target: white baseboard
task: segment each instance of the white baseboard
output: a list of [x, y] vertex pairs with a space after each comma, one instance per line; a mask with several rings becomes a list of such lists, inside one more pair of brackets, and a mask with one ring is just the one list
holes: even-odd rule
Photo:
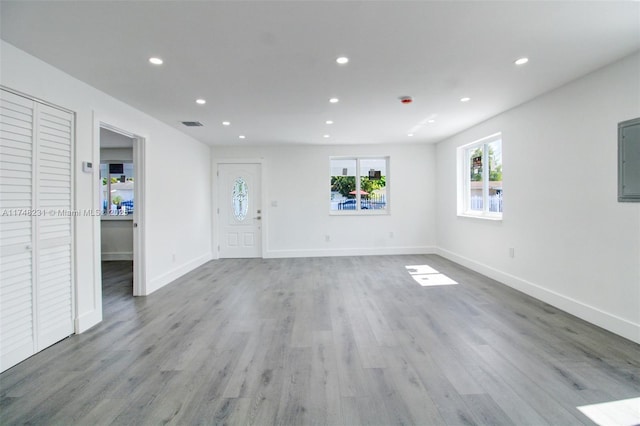
[[420, 246], [416, 247], [385, 247], [363, 248], [326, 249], [311, 249], [289, 250], [268, 250], [265, 254], [265, 258], [288, 258], [311, 257], [355, 256], [393, 255], [427, 254], [431, 254], [435, 253], [436, 248], [432, 246]]
[[133, 252], [103, 252], [101, 258], [102, 261], [122, 261], [133, 260]]
[[146, 295], [150, 294], [189, 272], [209, 261], [213, 259], [212, 253], [209, 252], [178, 267], [158, 277], [149, 280], [146, 287]]
[[102, 309], [96, 309], [89, 312], [78, 316], [75, 320], [74, 326], [76, 334], [82, 333], [86, 331], [96, 325], [102, 321]]
[[640, 325], [627, 320], [553, 291], [531, 282], [496, 269], [484, 264], [441, 248], [437, 248], [436, 253], [450, 260], [484, 275], [562, 310], [582, 319], [637, 343], [640, 343]]

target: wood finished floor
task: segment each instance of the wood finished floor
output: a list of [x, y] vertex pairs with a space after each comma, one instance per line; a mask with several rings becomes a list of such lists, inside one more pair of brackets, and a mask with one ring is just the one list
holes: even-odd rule
[[[131, 298], [131, 263], [113, 261], [104, 265], [104, 321], [88, 332], [68, 338], [0, 375], [0, 424], [140, 424], [321, 425], [398, 424], [443, 425], [567, 425], [592, 423], [575, 408], [584, 405], [640, 396], [640, 345], [627, 341], [439, 257], [409, 256], [223, 260], [210, 262], [146, 298]], [[452, 286], [422, 287], [410, 277], [405, 265], [428, 264], [461, 284]]]

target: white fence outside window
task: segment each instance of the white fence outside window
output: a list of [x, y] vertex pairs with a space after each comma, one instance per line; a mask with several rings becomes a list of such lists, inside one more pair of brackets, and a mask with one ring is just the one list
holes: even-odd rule
[[[489, 212], [503, 212], [503, 199], [501, 194], [497, 194], [489, 196]], [[479, 195], [474, 195], [470, 197], [470, 210], [481, 211], [483, 210], [483, 197]]]

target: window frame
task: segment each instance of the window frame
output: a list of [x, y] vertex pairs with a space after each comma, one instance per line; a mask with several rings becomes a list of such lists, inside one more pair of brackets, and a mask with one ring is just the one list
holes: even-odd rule
[[[458, 193], [457, 208], [457, 215], [461, 217], [467, 217], [499, 221], [503, 219], [503, 212], [493, 212], [489, 211], [490, 207], [489, 196], [490, 174], [490, 168], [483, 165], [489, 165], [489, 144], [496, 142], [500, 142], [501, 154], [501, 165], [503, 164], [502, 159], [502, 132], [497, 132], [457, 148], [458, 167], [457, 180]], [[479, 147], [483, 147], [482, 165], [482, 190], [483, 210], [472, 210], [470, 205], [471, 197], [471, 183], [469, 175], [469, 167], [471, 159], [471, 152]]]
[[[355, 204], [356, 209], [352, 210], [333, 210], [331, 207], [331, 200], [330, 198], [329, 214], [336, 216], [377, 216], [390, 214], [390, 156], [329, 156], [329, 179], [333, 176], [331, 172], [331, 162], [334, 160], [354, 160], [356, 163], [355, 185], [356, 184]], [[362, 175], [361, 170], [361, 162], [364, 160], [381, 160], [385, 161], [385, 207], [382, 209], [362, 209], [360, 192]]]

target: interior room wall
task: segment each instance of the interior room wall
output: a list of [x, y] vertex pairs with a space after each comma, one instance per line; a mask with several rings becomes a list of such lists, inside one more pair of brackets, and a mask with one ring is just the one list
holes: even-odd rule
[[[435, 239], [435, 214], [433, 201], [435, 197], [435, 147], [431, 145], [385, 145], [319, 146], [213, 147], [213, 182], [214, 200], [217, 200], [217, 183], [215, 173], [218, 161], [226, 159], [264, 159], [263, 206], [266, 239], [264, 249], [265, 257], [290, 257], [426, 253], [434, 251]], [[377, 216], [337, 216], [329, 214], [330, 200], [330, 183], [329, 160], [331, 156], [390, 156], [389, 183], [390, 214]], [[217, 221], [214, 225], [214, 239], [217, 246]]]
[[101, 222], [101, 259], [104, 261], [129, 260], [133, 260], [133, 219], [103, 220]]
[[[437, 243], [441, 254], [580, 317], [640, 343], [640, 204], [617, 202], [617, 123], [640, 116], [640, 56], [636, 54], [593, 73], [467, 130], [437, 145]], [[498, 131], [502, 131], [504, 172], [504, 216], [501, 222], [458, 217], [456, 209], [456, 148]], [[515, 248], [515, 257], [510, 257], [508, 248]]]
[[100, 148], [100, 158], [101, 162], [109, 161], [118, 162], [133, 162], [133, 148]]
[[[145, 138], [146, 151], [145, 216], [141, 225], [145, 230], [147, 291], [151, 292], [205, 262], [211, 258], [211, 234], [210, 148], [194, 139], [130, 106], [78, 80], [5, 42], [0, 40], [0, 73], [3, 86], [66, 108], [76, 113], [75, 178], [74, 190], [76, 209], [99, 209], [98, 171], [94, 170], [93, 174], [82, 173], [81, 161], [90, 161], [99, 164], [100, 154], [98, 125], [101, 121]], [[75, 220], [75, 256], [77, 293], [75, 297], [77, 308], [76, 331], [81, 332], [101, 321], [102, 313], [100, 266], [100, 217], [80, 216]]]

